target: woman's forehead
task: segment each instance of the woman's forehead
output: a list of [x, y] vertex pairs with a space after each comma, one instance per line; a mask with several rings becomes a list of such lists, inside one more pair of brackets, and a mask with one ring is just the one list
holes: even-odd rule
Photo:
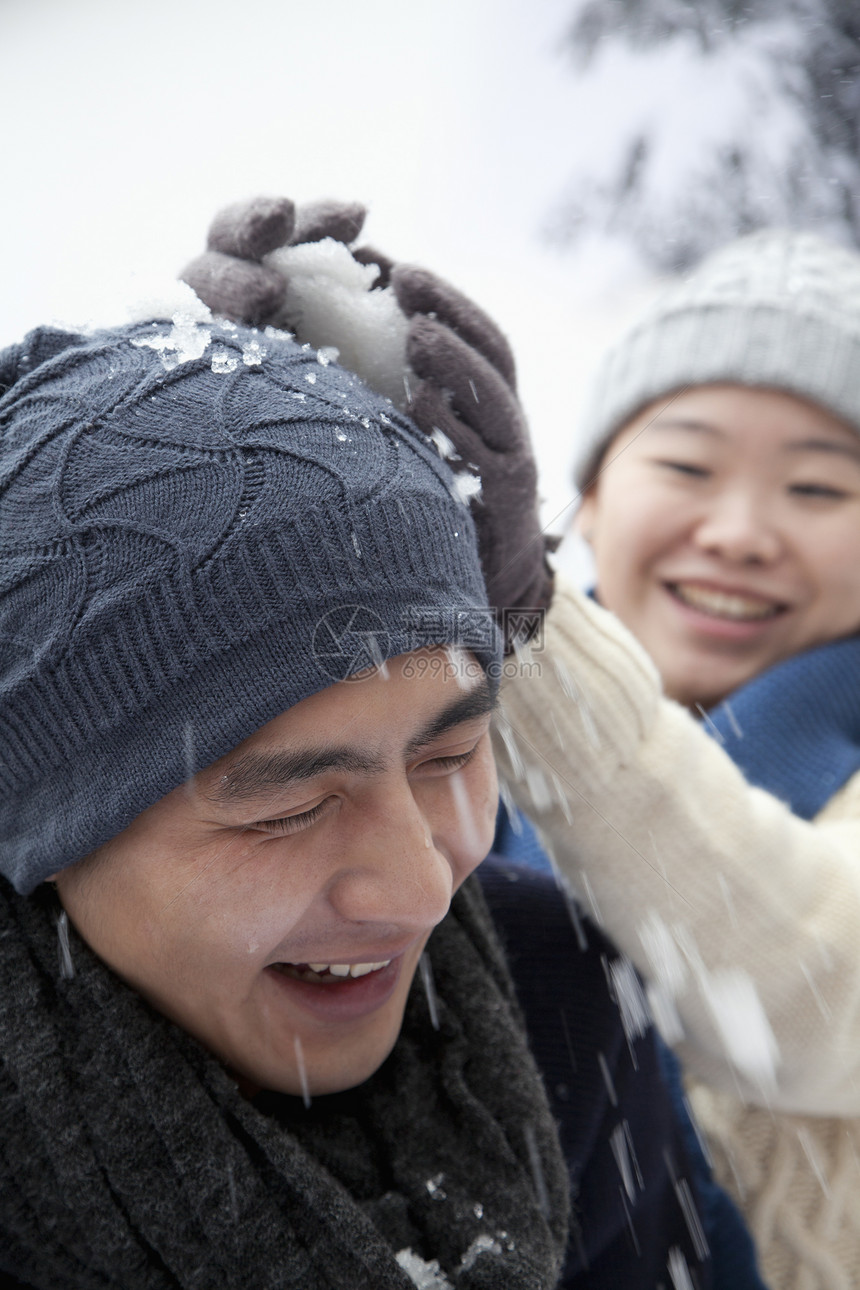
[[616, 441], [672, 432], [700, 437], [703, 441], [724, 442], [741, 437], [770, 444], [782, 451], [824, 451], [860, 460], [860, 432], [818, 404], [784, 390], [727, 384], [695, 387], [654, 401], [641, 411], [619, 431]]

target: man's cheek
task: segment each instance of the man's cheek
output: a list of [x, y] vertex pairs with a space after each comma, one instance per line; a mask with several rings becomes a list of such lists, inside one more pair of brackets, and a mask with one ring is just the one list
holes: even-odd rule
[[498, 785], [494, 760], [489, 749], [481, 753], [481, 764], [475, 768], [476, 773], [469, 797], [469, 822], [463, 847], [465, 863], [461, 881], [479, 865], [490, 852], [495, 834], [498, 805]]
[[489, 834], [488, 849], [495, 833], [499, 799], [498, 780], [496, 766], [488, 736], [486, 746], [482, 751], [482, 801], [484, 825]]

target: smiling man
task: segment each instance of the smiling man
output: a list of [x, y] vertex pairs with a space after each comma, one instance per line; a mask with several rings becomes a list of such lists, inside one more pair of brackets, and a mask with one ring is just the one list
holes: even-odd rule
[[63, 906], [91, 947], [150, 1002], [220, 1056], [248, 1089], [315, 1095], [340, 1090], [367, 1079], [388, 1055], [398, 1035], [409, 989], [429, 935], [447, 912], [454, 892], [491, 849], [497, 794], [488, 730], [493, 697], [485, 676], [464, 695], [459, 669], [443, 650], [422, 651], [433, 668], [407, 670], [416, 654], [399, 656], [358, 684], [340, 683], [307, 698], [260, 728], [227, 755], [141, 813], [126, 830], [56, 878]]
[[489, 863], [480, 887], [472, 873], [490, 850], [498, 795], [488, 736], [500, 662], [471, 520], [448, 467], [419, 429], [347, 372], [281, 334], [180, 318], [85, 336], [42, 330], [2, 356], [0, 415], [0, 973], [0, 1267], [5, 1283], [45, 1290], [389, 1290], [623, 1286], [648, 1290], [671, 1274], [711, 1286], [712, 1258], [692, 1208], [706, 1170], [665, 1081], [652, 1029], [618, 1010], [616, 983], [633, 980], [599, 930], [570, 914], [551, 880]]

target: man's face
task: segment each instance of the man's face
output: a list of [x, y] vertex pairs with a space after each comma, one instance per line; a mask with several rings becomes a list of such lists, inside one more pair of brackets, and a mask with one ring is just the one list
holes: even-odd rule
[[860, 630], [860, 436], [817, 405], [779, 392], [728, 385], [698, 387], [651, 405], [619, 433], [605, 455], [603, 469], [585, 499], [578, 521], [595, 554], [599, 598], [634, 632], [658, 665], [668, 695], [686, 704], [712, 705], [771, 665], [801, 651]]
[[267, 724], [224, 757], [142, 813], [122, 834], [56, 878], [62, 903], [80, 933], [99, 956], [155, 1006], [214, 1052], [248, 1087], [319, 1094], [347, 1089], [367, 1079], [389, 1055], [399, 1033], [408, 992], [427, 937], [448, 911], [452, 895], [490, 850], [498, 794], [488, 732], [492, 697], [480, 668], [466, 681], [445, 650], [424, 650], [398, 657], [363, 681], [338, 684], [301, 702]]

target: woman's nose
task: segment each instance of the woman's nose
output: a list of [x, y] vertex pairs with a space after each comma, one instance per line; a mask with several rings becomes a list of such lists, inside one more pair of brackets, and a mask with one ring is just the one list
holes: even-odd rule
[[697, 526], [695, 533], [696, 544], [702, 549], [734, 563], [743, 564], [770, 564], [778, 558], [783, 548], [782, 536], [767, 507], [750, 494], [732, 492], [713, 499], [707, 511]]

